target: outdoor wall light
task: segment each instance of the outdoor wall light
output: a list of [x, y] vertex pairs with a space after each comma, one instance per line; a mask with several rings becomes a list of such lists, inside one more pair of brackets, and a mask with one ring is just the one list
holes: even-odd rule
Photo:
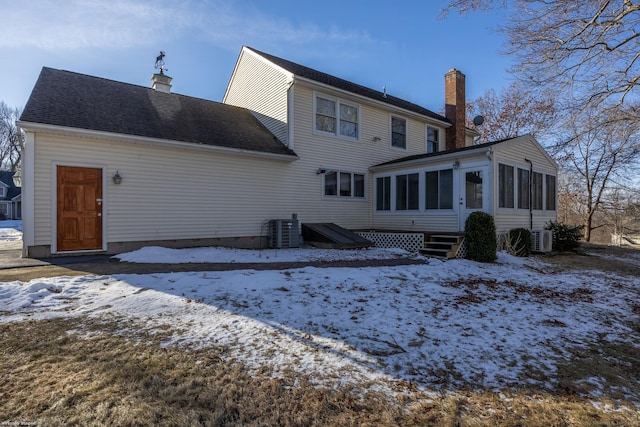
[[381, 138], [377, 136], [376, 136], [371, 139], [375, 142], [381, 141]]
[[320, 169], [317, 169], [316, 173], [317, 175], [324, 174], [326, 173], [326, 169], [318, 168]]
[[121, 184], [123, 178], [122, 177], [119, 173], [118, 169], [112, 177], [114, 184], [118, 185]]
[[458, 159], [456, 159], [452, 165], [453, 169], [459, 169], [460, 163]]
[[16, 168], [16, 170], [13, 176], [13, 181], [15, 186], [17, 187], [21, 187], [22, 185], [22, 179], [21, 168]]

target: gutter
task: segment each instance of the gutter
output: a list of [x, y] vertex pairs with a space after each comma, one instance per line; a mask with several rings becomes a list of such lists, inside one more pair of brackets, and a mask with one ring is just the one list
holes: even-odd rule
[[533, 192], [533, 167], [532, 162], [528, 159], [524, 159], [529, 165], [529, 207], [530, 227], [530, 231], [533, 231], [533, 198], [532, 200]]
[[296, 154], [280, 154], [233, 148], [210, 145], [194, 142], [186, 142], [139, 136], [108, 132], [37, 123], [29, 122], [17, 122], [18, 126], [27, 131], [37, 131], [45, 133], [106, 140], [154, 146], [187, 148], [196, 151], [200, 151], [217, 152], [232, 155], [238, 155], [270, 159], [290, 162], [300, 159]]

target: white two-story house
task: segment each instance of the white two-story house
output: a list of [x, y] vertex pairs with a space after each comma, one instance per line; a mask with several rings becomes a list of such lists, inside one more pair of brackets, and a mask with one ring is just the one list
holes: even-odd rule
[[176, 247], [216, 245], [256, 248], [270, 245], [270, 219], [296, 217], [301, 224], [332, 223], [348, 229], [409, 231], [429, 234], [460, 232], [469, 213], [479, 209], [494, 216], [499, 234], [518, 226], [540, 231], [546, 222], [556, 219], [556, 164], [530, 135], [474, 146], [476, 132], [465, 127], [465, 76], [455, 69], [445, 74], [445, 117], [398, 98], [244, 46], [241, 51], [222, 103], [172, 94], [170, 77], [156, 73], [149, 88], [44, 67], [19, 122], [26, 135], [23, 169], [23, 221], [25, 256], [40, 256], [86, 252], [114, 253], [154, 244]]

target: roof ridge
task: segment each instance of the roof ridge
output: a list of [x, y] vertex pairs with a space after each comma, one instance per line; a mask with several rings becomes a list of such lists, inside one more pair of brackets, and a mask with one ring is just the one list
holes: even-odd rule
[[[389, 94], [383, 91], [378, 91], [369, 87], [312, 68], [259, 50], [249, 46], [243, 46], [248, 49], [292, 73], [322, 83], [360, 95], [376, 101], [383, 102], [401, 108], [445, 122], [450, 123], [449, 119], [420, 105], [402, 98]], [[342, 87], [334, 85], [337, 82], [344, 83]], [[356, 88], [362, 89], [360, 92], [352, 90]], [[319, 75], [322, 79], [312, 76], [315, 74]], [[327, 81], [335, 80], [334, 84]], [[297, 67], [298, 72], [294, 71]]]

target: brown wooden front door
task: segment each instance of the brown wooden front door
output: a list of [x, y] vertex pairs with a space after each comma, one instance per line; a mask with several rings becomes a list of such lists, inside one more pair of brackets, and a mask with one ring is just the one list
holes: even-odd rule
[[103, 250], [102, 213], [102, 169], [98, 168], [57, 166], [57, 251]]

